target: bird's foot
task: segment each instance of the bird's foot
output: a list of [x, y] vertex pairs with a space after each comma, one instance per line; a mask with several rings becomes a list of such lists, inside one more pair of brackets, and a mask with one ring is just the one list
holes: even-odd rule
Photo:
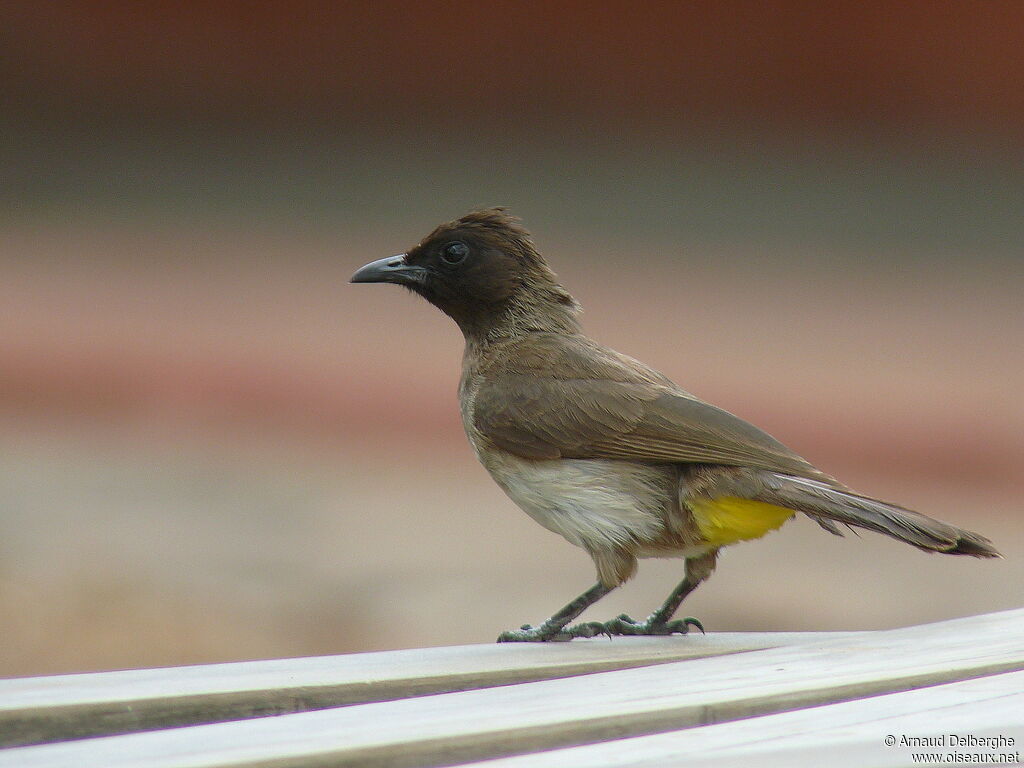
[[497, 642], [539, 642], [566, 641], [573, 638], [561, 627], [548, 625], [546, 622], [538, 627], [533, 627], [528, 624], [522, 625], [519, 629], [502, 632], [497, 638]]
[[700, 621], [692, 617], [686, 617], [676, 620], [666, 621], [655, 614], [653, 614], [643, 621], [637, 622], [624, 613], [616, 618], [602, 624], [603, 634], [612, 635], [636, 635], [665, 636], [675, 634], [688, 634], [691, 626], [705, 633], [704, 628]]
[[566, 642], [576, 638], [589, 638], [598, 635], [610, 635], [602, 622], [589, 622], [567, 627], [560, 627], [543, 624], [539, 627], [533, 627], [527, 624], [516, 630], [512, 630], [501, 633], [497, 639], [498, 643], [507, 642]]

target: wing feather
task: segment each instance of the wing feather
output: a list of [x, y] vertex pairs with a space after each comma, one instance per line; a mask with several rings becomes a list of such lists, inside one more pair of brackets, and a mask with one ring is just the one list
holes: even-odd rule
[[587, 379], [542, 378], [535, 375], [513, 374], [490, 379], [478, 392], [474, 409], [474, 427], [487, 439], [500, 448], [527, 458], [601, 458], [664, 462], [721, 464], [752, 467], [819, 480], [828, 477], [763, 431], [724, 410], [660, 384]]

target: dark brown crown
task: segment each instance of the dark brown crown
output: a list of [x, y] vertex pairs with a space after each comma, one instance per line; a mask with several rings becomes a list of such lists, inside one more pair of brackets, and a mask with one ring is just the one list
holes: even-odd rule
[[436, 241], [456, 232], [465, 232], [474, 234], [495, 247], [520, 258], [525, 262], [532, 265], [541, 265], [546, 263], [535, 248], [530, 232], [522, 225], [520, 218], [509, 213], [505, 207], [491, 207], [473, 211], [455, 220], [440, 225], [423, 240], [424, 243]]

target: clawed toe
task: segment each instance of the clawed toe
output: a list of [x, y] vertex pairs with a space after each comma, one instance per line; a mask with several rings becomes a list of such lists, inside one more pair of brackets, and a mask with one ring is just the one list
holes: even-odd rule
[[675, 634], [688, 634], [690, 627], [694, 627], [705, 633], [704, 628], [700, 621], [692, 617], [685, 618], [668, 622], [662, 621], [652, 616], [641, 622], [634, 621], [628, 616], [624, 614], [603, 624], [605, 632], [610, 635], [630, 635], [664, 636]]
[[697, 619], [693, 617], [684, 617], [683, 619], [675, 620], [667, 623], [666, 626], [669, 630], [669, 634], [675, 633], [684, 634], [688, 634], [690, 626], [699, 630], [703, 634], [707, 634], [701, 622]]
[[573, 638], [591, 638], [600, 635], [611, 637], [610, 633], [607, 631], [605, 623], [599, 622], [585, 622], [571, 627], [567, 630], [569, 635]]
[[519, 629], [502, 632], [497, 638], [497, 642], [542, 642], [565, 641], [571, 640], [575, 636], [558, 627], [553, 628], [542, 626], [536, 627], [526, 624]]

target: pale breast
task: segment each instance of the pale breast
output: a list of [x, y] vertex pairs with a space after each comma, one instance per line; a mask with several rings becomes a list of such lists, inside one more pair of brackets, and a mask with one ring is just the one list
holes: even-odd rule
[[668, 468], [608, 460], [573, 459], [537, 460], [522, 459], [504, 451], [491, 449], [478, 456], [498, 484], [518, 506], [544, 527], [563, 536], [570, 542], [591, 551], [615, 548], [636, 549], [640, 543], [657, 539], [663, 531], [667, 501], [672, 498], [673, 472]]
[[474, 370], [467, 366], [460, 384], [461, 415], [466, 434], [479, 460], [496, 482], [517, 505], [545, 528], [561, 535], [570, 542], [591, 551], [626, 549], [640, 556], [654, 555], [653, 544], [659, 556], [665, 556], [667, 547], [654, 544], [668, 538], [676, 540], [675, 529], [678, 525], [678, 469], [672, 466], [604, 459], [560, 459], [544, 460], [526, 459], [492, 445], [474, 426], [473, 417], [476, 395], [482, 382]]

